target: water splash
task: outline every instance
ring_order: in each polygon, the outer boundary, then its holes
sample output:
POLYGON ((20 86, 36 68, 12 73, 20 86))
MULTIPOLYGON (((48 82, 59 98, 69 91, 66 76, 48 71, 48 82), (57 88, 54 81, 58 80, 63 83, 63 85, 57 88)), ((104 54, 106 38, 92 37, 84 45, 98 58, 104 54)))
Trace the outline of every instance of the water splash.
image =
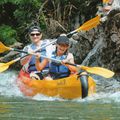
POLYGON ((59 97, 59 96, 54 97, 50 97, 40 94, 35 95, 32 99, 34 100, 41 101, 66 101, 66 100, 59 97))
POLYGON ((113 4, 112 5, 113 10, 115 8, 120 8, 120 0, 114 0, 113 4))
MULTIPOLYGON (((96 100, 101 102, 104 103, 114 103, 112 102, 116 103, 120 103, 120 92, 116 92, 114 93, 110 92, 108 93, 100 93, 95 95, 96 100)), ((94 100, 95 100, 95 99, 94 98, 94 100)))
POLYGON ((18 88, 16 84, 17 72, 15 71, 5 71, 7 72, 0 73, 0 95, 11 97, 12 96, 22 96, 22 95, 18 88))
MULTIPOLYGON (((16 80, 18 73, 15 71, 6 71, 8 72, 0 73, 0 96, 11 97, 15 97, 30 98, 28 97, 23 96, 18 87, 17 88, 16 80)), ((76 102, 92 102, 101 101, 103 103, 120 102, 120 92, 118 91, 116 92, 109 93, 101 92, 97 93, 92 95, 92 96, 87 97, 84 99, 79 98, 71 100, 71 101, 76 102)), ((44 95, 38 94, 37 95, 31 98, 30 99, 38 101, 68 101, 70 100, 63 99, 58 96, 54 97, 49 97, 44 95)), ((119 85, 114 83, 113 84, 112 88, 116 87, 116 85, 119 85)))

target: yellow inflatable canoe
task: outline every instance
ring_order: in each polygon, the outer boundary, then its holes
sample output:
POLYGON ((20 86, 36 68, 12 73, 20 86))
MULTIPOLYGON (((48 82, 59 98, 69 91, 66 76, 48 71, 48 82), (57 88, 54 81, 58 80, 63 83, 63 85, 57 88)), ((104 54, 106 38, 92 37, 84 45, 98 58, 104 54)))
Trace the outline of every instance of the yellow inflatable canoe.
POLYGON ((34 80, 30 78, 29 74, 21 70, 18 77, 17 82, 18 85, 20 89, 25 96, 35 96, 37 94, 42 94, 47 96, 51 96, 52 97, 57 96, 61 98, 68 99, 73 99, 81 97, 83 98, 94 93, 95 93, 95 87, 96 85, 92 77, 90 77, 89 76, 88 81, 81 81, 78 75, 72 75, 69 77, 64 78, 55 80, 34 80))

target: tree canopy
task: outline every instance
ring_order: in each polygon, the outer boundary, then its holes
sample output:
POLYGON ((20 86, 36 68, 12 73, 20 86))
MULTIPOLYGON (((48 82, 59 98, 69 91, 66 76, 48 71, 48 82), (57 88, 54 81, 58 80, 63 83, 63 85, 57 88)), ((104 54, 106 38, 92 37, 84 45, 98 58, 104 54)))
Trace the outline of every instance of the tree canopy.
POLYGON ((6 44, 12 44, 17 41, 23 42, 23 44, 26 40, 26 44, 28 42, 25 36, 26 36, 28 27, 33 23, 36 22, 38 22, 43 31, 44 34, 49 37, 53 37, 55 32, 58 32, 58 35, 60 32, 57 26, 62 26, 62 30, 63 32, 67 32, 73 30, 78 27, 86 21, 90 19, 95 16, 97 9, 97 7, 96 6, 102 1, 98 0, 28 0, 4 0, 0 1, 0 41, 4 42, 6 44), (55 29, 55 31, 52 30, 55 29))

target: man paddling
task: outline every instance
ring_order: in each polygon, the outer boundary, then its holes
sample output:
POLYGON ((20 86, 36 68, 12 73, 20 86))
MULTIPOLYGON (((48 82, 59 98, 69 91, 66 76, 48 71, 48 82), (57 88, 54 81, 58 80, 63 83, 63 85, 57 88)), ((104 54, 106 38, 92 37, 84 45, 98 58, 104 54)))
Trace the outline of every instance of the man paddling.
MULTIPOLYGON (((50 54, 49 53, 48 51, 50 51, 50 46, 45 47, 47 48, 42 48, 42 46, 44 46, 50 41, 46 40, 48 41, 45 40, 42 40, 42 33, 41 29, 38 25, 34 25, 30 27, 28 31, 28 35, 32 43, 26 46, 25 46, 23 50, 29 53, 34 53, 37 49, 41 48, 43 49, 40 49, 41 54, 46 55, 50 54)), ((33 76, 34 78, 34 74, 33 73, 37 72, 37 70, 35 64, 35 56, 33 55, 28 55, 30 56, 25 57, 22 59, 21 60, 21 65, 23 65, 23 70, 31 74, 30 75, 31 77, 33 76)), ((46 65, 44 69, 45 70, 47 71, 48 69, 48 65, 46 65)), ((40 58, 41 63, 43 61, 45 60, 42 58, 40 58)), ((23 52, 22 56, 26 56, 25 55, 23 52)))
MULTIPOLYGON (((38 52, 38 54, 36 54, 36 67, 38 71, 41 71, 49 62, 49 78, 46 79, 57 79, 58 79, 67 77, 71 75, 71 74, 75 74, 79 72, 78 71, 77 67, 73 66, 74 65, 67 64, 65 63, 69 63, 74 64, 74 58, 73 54, 68 51, 69 49, 69 38, 68 40, 67 36, 61 36, 57 38, 56 45, 56 49, 52 52, 51 57, 51 59, 54 59, 54 61, 49 61, 47 58, 43 61, 45 62, 40 62, 40 60, 39 60, 41 56, 38 52), (61 63, 57 62, 59 61, 63 61, 61 63)), ((87 79, 86 72, 81 71, 83 72, 81 73, 80 74, 81 79, 87 79)), ((80 70, 80 65, 79 68, 80 70)), ((43 78, 45 79, 47 78, 43 78)))

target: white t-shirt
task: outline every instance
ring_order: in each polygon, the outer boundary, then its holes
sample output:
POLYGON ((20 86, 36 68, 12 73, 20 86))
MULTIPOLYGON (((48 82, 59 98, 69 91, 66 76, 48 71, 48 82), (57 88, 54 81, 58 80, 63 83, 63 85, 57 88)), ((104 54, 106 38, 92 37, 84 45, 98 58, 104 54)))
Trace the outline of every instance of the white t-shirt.
MULTIPOLYGON (((41 39, 40 44, 41 45, 37 46, 34 44, 30 44, 24 47, 23 51, 29 52, 29 53, 37 51, 41 49, 42 48, 45 48, 46 50, 46 55, 47 57, 51 57, 52 51, 55 50, 55 45, 50 44, 49 45, 50 41, 51 40, 42 40, 41 39), (45 45, 49 44, 48 46, 45 45), (44 46, 45 46, 46 47, 44 47, 44 46)), ((25 56, 27 54, 23 53, 22 52, 21 56, 25 56)))

